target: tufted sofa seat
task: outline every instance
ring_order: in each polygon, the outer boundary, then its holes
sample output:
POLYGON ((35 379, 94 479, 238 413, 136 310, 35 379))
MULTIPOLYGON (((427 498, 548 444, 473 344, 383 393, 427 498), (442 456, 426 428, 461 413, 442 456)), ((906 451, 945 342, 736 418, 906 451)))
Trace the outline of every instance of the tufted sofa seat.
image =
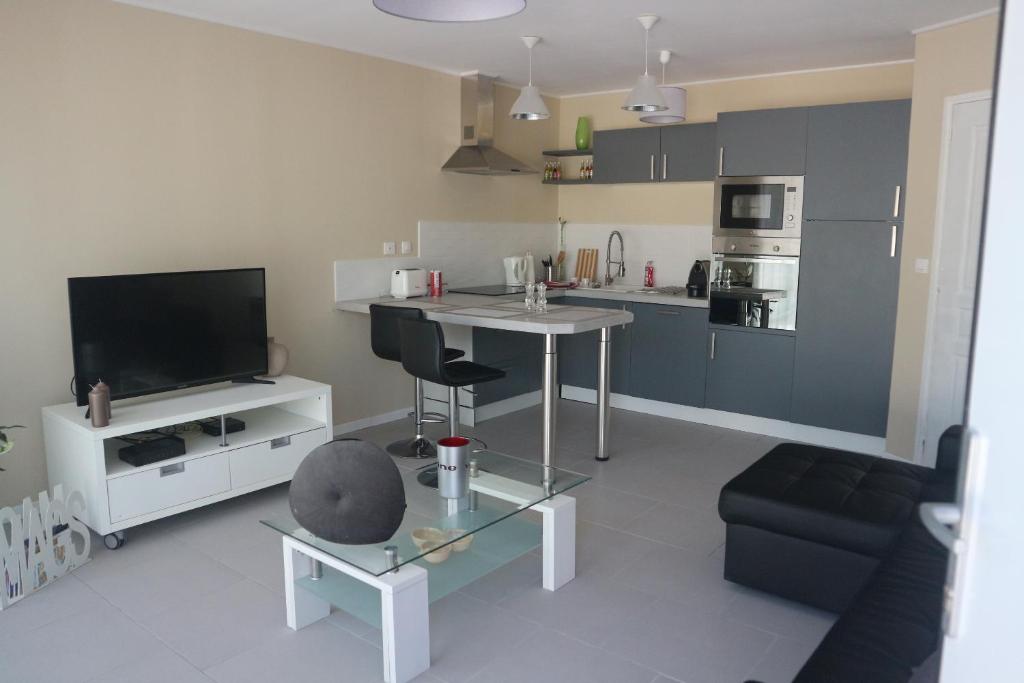
POLYGON ((955 449, 949 436, 944 447, 940 444, 940 462, 936 469, 850 452, 794 443, 781 443, 724 486, 719 497, 719 514, 728 527, 724 578, 834 612, 842 612, 890 552, 921 501, 951 500, 955 479, 955 449))

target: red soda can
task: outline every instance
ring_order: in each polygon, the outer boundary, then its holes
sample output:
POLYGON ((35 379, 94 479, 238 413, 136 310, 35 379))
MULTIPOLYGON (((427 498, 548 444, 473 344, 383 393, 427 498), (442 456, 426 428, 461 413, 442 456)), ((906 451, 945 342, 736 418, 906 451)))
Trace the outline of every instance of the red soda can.
POLYGON ((429 270, 428 291, 428 295, 431 297, 441 297, 443 293, 442 284, 442 272, 438 270, 429 270))

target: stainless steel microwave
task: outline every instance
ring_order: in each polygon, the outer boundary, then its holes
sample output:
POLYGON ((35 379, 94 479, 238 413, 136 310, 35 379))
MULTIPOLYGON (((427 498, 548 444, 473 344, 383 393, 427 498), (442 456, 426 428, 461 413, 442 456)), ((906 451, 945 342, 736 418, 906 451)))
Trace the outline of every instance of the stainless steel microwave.
POLYGON ((720 177, 716 179, 715 192, 714 235, 726 237, 745 236, 755 236, 779 238, 800 236, 802 219, 804 176, 750 176, 746 177, 720 177))

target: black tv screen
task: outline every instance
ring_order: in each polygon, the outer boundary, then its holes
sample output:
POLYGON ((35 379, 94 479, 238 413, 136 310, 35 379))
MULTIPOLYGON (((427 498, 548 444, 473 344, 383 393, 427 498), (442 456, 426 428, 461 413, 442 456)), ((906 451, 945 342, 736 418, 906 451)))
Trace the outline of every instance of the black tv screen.
POLYGON ((75 381, 74 388, 78 405, 86 405, 90 386, 101 379, 110 386, 112 400, 264 374, 268 370, 265 273, 263 268, 69 278, 68 283, 75 381))

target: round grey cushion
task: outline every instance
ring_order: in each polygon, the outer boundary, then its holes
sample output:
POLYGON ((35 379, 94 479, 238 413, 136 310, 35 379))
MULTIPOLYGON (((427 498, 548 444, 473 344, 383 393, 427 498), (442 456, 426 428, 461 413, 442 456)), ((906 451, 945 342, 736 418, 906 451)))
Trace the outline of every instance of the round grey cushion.
POLYGON ((402 522, 406 507, 404 486, 397 466, 382 449, 372 443, 352 439, 333 441, 317 447, 300 464, 290 485, 289 504, 295 520, 314 535, 328 541, 347 544, 374 544, 390 539, 402 522))

